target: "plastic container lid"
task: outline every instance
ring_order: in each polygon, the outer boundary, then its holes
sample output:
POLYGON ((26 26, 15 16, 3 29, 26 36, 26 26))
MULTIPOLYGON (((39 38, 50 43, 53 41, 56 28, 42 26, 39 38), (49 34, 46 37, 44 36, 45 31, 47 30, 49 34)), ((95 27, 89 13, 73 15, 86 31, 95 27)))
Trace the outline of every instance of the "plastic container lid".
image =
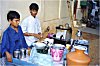
POLYGON ((87 50, 87 47, 85 46, 78 45, 74 45, 72 46, 76 49, 83 50, 87 50))
POLYGON ((83 40, 85 39, 77 41, 79 42, 79 44, 89 45, 89 41, 87 40, 83 40))

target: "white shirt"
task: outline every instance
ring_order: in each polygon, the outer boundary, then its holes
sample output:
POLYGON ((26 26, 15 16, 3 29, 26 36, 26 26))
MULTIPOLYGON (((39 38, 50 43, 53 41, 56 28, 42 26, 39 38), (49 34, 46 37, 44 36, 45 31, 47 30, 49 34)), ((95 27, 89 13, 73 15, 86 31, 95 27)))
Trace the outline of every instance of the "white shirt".
MULTIPOLYGON (((36 34, 41 33, 41 28, 39 19, 36 17, 34 19, 34 17, 30 15, 30 16, 24 19, 21 24, 22 29, 23 33, 27 33, 25 32, 30 33, 35 33, 36 34)), ((25 36, 26 44, 27 42, 28 46, 31 46, 32 43, 38 40, 38 39, 33 36, 25 36)))

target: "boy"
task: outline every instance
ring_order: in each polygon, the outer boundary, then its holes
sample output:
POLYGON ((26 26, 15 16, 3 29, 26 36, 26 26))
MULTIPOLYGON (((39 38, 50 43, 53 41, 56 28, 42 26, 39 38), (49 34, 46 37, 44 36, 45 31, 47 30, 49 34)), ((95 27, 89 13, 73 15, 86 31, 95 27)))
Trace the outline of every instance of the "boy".
POLYGON ((42 38, 41 29, 40 22, 38 18, 36 16, 38 12, 39 7, 38 6, 36 3, 32 3, 29 7, 31 15, 23 20, 21 24, 22 30, 23 32, 27 43, 30 48, 32 47, 32 43, 37 42, 35 41, 39 41, 37 40, 42 38))
POLYGON ((7 19, 10 24, 8 28, 4 31, 2 39, 2 47, 1 45, 2 51, 2 56, 7 58, 8 63, 9 62, 12 62, 13 52, 18 49, 24 48, 28 48, 28 47, 25 40, 23 33, 20 26, 19 25, 20 20, 20 16, 18 12, 14 11, 9 11, 7 15, 7 19))

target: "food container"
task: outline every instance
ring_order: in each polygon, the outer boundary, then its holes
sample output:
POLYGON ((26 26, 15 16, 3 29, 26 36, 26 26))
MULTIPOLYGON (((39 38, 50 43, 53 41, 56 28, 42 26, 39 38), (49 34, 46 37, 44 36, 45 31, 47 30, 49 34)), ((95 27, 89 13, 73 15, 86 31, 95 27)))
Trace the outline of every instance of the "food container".
POLYGON ((65 46, 60 44, 56 44, 51 48, 50 49, 50 50, 53 60, 58 62, 61 61, 63 54, 65 46))

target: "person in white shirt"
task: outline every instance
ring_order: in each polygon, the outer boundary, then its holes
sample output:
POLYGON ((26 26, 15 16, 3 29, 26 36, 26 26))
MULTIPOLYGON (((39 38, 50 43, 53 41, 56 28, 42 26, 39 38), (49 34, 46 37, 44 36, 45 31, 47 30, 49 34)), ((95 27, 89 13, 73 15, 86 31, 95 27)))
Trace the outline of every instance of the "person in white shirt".
POLYGON ((36 3, 32 3, 29 7, 31 15, 24 19, 21 24, 21 27, 25 37, 26 43, 29 45, 27 46, 32 46, 32 42, 33 43, 37 41, 42 38, 42 35, 40 22, 38 18, 36 16, 38 12, 39 7, 38 6, 36 3))

